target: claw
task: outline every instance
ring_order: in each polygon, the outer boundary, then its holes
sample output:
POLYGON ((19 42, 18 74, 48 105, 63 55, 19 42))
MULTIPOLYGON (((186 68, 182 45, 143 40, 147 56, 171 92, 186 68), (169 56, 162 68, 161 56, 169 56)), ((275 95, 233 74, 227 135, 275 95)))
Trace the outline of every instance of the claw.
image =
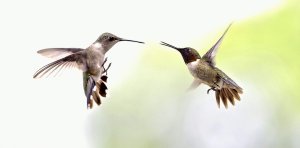
POLYGON ((104 75, 107 75, 107 72, 110 67, 111 67, 111 63, 110 62, 107 68, 106 68, 103 66, 104 71, 102 72, 106 74, 104 75))
POLYGON ((103 62, 101 66, 102 67, 104 68, 104 65, 107 61, 107 57, 106 57, 103 62))
POLYGON ((107 61, 107 57, 106 57, 103 62, 101 66, 103 69, 104 71, 102 72, 106 74, 104 75, 107 75, 107 72, 111 65, 111 64, 110 62, 107 68, 104 67, 104 65, 107 61))

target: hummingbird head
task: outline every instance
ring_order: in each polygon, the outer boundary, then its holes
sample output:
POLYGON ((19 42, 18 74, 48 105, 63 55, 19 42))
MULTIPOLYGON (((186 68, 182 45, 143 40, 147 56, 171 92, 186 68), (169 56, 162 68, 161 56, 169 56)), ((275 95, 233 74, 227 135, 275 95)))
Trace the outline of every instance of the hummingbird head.
POLYGON ((100 43, 103 48, 107 50, 105 51, 107 51, 113 46, 120 41, 126 41, 140 43, 144 44, 144 42, 137 41, 133 40, 124 39, 117 36, 113 34, 109 33, 103 33, 102 35, 98 37, 98 39, 94 42, 96 43, 100 43))
POLYGON ((187 64, 191 62, 196 61, 196 60, 201 58, 201 57, 198 52, 194 49, 189 47, 181 48, 179 48, 164 42, 161 42, 161 45, 167 46, 172 48, 175 49, 180 52, 183 58, 185 63, 187 64))

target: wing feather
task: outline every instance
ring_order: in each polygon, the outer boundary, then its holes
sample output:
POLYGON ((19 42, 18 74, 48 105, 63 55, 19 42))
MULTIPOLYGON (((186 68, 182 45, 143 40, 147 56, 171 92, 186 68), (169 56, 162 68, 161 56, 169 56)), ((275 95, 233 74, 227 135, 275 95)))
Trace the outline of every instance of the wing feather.
POLYGON ((197 79, 194 79, 193 81, 187 90, 188 91, 190 91, 198 87, 201 83, 201 81, 197 79))
POLYGON ((79 68, 83 68, 81 69, 84 70, 84 66, 82 66, 85 62, 83 58, 84 54, 83 52, 77 52, 77 53, 69 55, 69 56, 62 58, 46 65, 41 68, 34 74, 33 78, 36 78, 44 76, 46 73, 50 74, 48 76, 58 69, 60 67, 59 71, 58 72, 69 64, 77 64, 75 65, 79 68), (50 70, 50 73, 47 73, 49 72, 50 70))
POLYGON ((230 24, 222 35, 219 39, 210 49, 203 57, 203 59, 204 59, 210 64, 213 66, 215 66, 215 57, 218 50, 218 48, 220 45, 225 35, 229 29, 232 24, 230 24))
POLYGON ((36 52, 44 56, 49 58, 53 58, 61 56, 66 56, 76 53, 80 51, 82 51, 85 49, 77 48, 45 48, 47 49, 43 49, 36 52))

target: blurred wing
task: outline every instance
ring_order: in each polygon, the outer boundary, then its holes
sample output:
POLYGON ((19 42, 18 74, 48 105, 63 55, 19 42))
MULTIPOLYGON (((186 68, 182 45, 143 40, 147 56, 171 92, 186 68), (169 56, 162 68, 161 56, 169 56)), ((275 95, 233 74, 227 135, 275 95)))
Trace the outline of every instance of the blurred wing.
POLYGON ((78 52, 74 54, 73 54, 58 60, 48 64, 39 69, 34 75, 33 78, 41 77, 45 75, 47 72, 49 75, 52 74, 54 71, 59 70, 56 73, 56 74, 62 69, 66 67, 77 66, 79 69, 84 70, 85 70, 85 62, 83 56, 84 58, 83 52, 78 52))
POLYGON ((196 79, 195 78, 187 90, 188 91, 190 91, 198 87, 201 83, 201 81, 196 79))
POLYGON ((217 50, 221 43, 225 35, 229 29, 232 24, 230 24, 227 28, 223 34, 219 39, 211 48, 203 57, 203 59, 205 59, 210 65, 215 66, 215 58, 217 51, 217 50))
POLYGON ((85 49, 77 48, 46 48, 48 49, 43 49, 36 52, 46 57, 50 58, 54 58, 60 56, 65 56, 76 53, 80 51, 82 51, 85 49))

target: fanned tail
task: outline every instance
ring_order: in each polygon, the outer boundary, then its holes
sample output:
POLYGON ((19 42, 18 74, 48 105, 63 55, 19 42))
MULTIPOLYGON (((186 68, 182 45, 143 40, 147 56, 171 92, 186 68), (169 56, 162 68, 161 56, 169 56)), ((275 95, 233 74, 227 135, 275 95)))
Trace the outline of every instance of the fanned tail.
POLYGON ((86 85, 85 89, 85 93, 87 100, 87 108, 90 108, 90 110, 93 106, 93 101, 95 101, 97 105, 100 105, 101 103, 101 97, 99 96, 106 97, 107 92, 106 94, 107 86, 106 87, 107 76, 105 75, 104 74, 101 78, 102 81, 99 83, 94 81, 94 79, 90 76, 88 76, 87 84, 86 85), (96 90, 94 90, 94 87, 96 87, 96 90))
POLYGON ((220 105, 221 99, 226 109, 228 108, 228 102, 227 104, 228 100, 232 105, 235 105, 235 99, 239 101, 240 101, 240 97, 239 94, 242 94, 242 90, 238 88, 224 88, 220 89, 219 91, 219 89, 215 91, 216 100, 219 108, 220 108, 220 105))
POLYGON ((100 84, 99 88, 99 92, 102 97, 106 97, 107 94, 106 91, 108 89, 106 85, 107 79, 108 77, 105 75, 104 74, 101 78, 102 82, 100 84))

